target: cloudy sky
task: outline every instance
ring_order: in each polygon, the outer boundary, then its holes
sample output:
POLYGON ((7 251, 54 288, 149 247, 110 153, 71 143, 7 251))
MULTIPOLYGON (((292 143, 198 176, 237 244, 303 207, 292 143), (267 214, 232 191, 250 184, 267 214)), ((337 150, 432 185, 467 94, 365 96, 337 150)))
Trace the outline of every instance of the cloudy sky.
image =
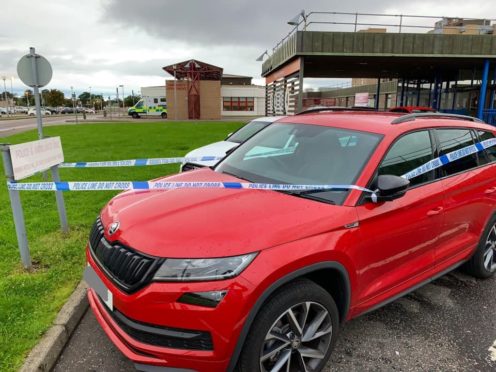
POLYGON ((377 13, 435 15, 496 18, 496 11, 489 0, 451 0, 448 7, 445 2, 433 0, 406 1, 400 0, 350 0, 346 2, 339 0, 126 0, 92 0, 78 1, 56 0, 2 0, 2 20, 0 24, 0 76, 14 77, 14 91, 26 89, 17 77, 16 68, 17 61, 32 46, 51 62, 54 72, 53 79, 47 88, 58 88, 67 92, 70 86, 74 86, 77 92, 88 90, 91 85, 93 93, 115 94, 115 87, 124 84, 126 96, 133 90, 137 92, 141 86, 161 85, 168 76, 161 68, 166 65, 191 58, 195 58, 222 67, 228 73, 254 76, 256 83, 263 83, 260 77, 261 63, 254 60, 265 50, 270 48, 292 28, 286 23, 303 8, 307 11, 372 12, 377 13))

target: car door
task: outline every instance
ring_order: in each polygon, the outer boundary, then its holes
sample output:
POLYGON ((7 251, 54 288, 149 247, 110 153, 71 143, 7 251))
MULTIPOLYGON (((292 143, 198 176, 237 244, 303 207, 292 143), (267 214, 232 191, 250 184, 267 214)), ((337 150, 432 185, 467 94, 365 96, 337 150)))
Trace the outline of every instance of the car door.
MULTIPOLYGON (((435 249, 439 239, 443 215, 444 191, 441 183, 436 180, 436 171, 431 171, 411 179, 410 187, 404 196, 394 201, 374 203, 370 201, 357 206, 361 243, 354 248, 358 275, 358 313, 361 307, 365 309, 407 289, 421 279, 422 274, 427 272, 434 267, 435 249)), ((401 176, 433 159, 434 143, 431 133, 426 129, 405 134, 394 142, 383 159, 377 171, 377 175, 388 174, 401 176)))
MULTIPOLYGON (((446 192, 445 217, 442 236, 436 251, 436 261, 438 265, 447 267, 458 262, 469 254, 479 242, 480 236, 490 215, 494 212, 496 185, 495 171, 494 166, 488 163, 487 155, 483 152, 467 155, 442 166, 443 176, 442 182, 446 192)), ((444 128, 435 130, 439 148, 439 155, 442 156, 475 144, 473 143, 478 141, 475 132, 467 128, 444 128)))

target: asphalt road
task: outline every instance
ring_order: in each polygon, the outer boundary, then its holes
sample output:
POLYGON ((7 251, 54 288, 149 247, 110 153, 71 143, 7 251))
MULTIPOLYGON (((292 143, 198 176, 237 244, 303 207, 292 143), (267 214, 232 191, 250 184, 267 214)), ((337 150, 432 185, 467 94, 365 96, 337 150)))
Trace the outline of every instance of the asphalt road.
MULTIPOLYGON (((374 312, 350 321, 343 327, 331 360, 326 368, 326 372, 335 371, 496 371, 496 277, 483 281, 474 279, 456 271, 374 312)), ((54 369, 54 372, 89 371, 127 372, 134 371, 133 364, 122 355, 107 338, 97 323, 92 313, 88 311, 72 337, 54 369)))
MULTIPOLYGON (((29 118, 6 120, 0 120, 0 138, 8 136, 37 128, 36 117, 31 117, 29 118)), ((47 116, 43 117, 43 126, 49 126, 65 124, 75 124, 75 115, 64 115, 53 117, 47 116), (67 120, 72 122, 66 122, 67 120)), ((87 118, 89 119, 94 119, 98 116, 94 115, 88 115, 87 118)), ((80 113, 78 116, 80 122, 82 122, 82 116, 80 113)))

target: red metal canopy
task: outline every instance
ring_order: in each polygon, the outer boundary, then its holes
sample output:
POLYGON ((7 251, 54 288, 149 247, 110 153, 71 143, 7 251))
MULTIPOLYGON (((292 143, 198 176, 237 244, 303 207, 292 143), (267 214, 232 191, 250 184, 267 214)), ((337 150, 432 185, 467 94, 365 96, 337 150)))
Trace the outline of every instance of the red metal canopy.
POLYGON ((208 64, 204 62, 193 59, 177 63, 167 66, 163 67, 163 70, 180 80, 187 78, 187 79, 194 80, 192 75, 194 70, 195 79, 204 80, 221 80, 223 69, 219 67, 212 65, 208 64))

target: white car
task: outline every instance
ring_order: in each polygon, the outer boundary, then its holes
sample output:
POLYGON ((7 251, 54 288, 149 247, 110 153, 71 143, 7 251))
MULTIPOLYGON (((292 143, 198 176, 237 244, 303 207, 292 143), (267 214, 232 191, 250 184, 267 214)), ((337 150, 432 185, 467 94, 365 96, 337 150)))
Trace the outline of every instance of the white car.
MULTIPOLYGON (((235 132, 230 134, 225 140, 207 145, 196 149, 186 154, 185 158, 199 158, 207 156, 210 157, 224 157, 229 150, 233 149, 243 142, 266 127, 270 124, 284 117, 285 116, 275 116, 273 117, 263 117, 252 120, 235 132)), ((215 165, 219 160, 214 160, 204 161, 196 160, 194 161, 184 162, 181 165, 181 170, 182 172, 191 170, 197 168, 215 165)))
MULTIPOLYGON (((28 115, 31 116, 36 116, 36 109, 34 108, 32 108, 28 110, 28 115)), ((48 110, 41 108, 41 115, 51 115, 51 112, 48 110)))

